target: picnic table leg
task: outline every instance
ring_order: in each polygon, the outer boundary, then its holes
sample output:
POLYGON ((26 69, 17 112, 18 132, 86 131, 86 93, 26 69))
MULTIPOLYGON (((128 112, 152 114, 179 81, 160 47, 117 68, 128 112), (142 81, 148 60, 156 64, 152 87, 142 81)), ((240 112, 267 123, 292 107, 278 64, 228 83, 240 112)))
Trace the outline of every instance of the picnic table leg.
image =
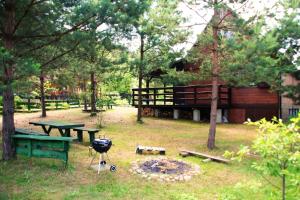
POLYGON ((83 140, 83 134, 82 136, 83 132, 82 130, 77 130, 77 132, 78 142, 82 142, 83 140))
POLYGON ((70 137, 70 129, 65 129, 65 135, 66 137, 70 137))
POLYGON ((62 137, 70 137, 70 129, 65 129, 65 131, 62 130, 64 129, 59 129, 59 131, 62 137))
POLYGON ((95 132, 88 132, 89 134, 90 143, 91 145, 94 140, 95 138, 95 132))
POLYGON ((48 135, 50 135, 50 130, 51 132, 52 127, 50 127, 47 129, 45 125, 42 125, 43 131, 48 135))
POLYGON ((62 137, 66 136, 65 135, 64 131, 62 129, 58 129, 62 137))

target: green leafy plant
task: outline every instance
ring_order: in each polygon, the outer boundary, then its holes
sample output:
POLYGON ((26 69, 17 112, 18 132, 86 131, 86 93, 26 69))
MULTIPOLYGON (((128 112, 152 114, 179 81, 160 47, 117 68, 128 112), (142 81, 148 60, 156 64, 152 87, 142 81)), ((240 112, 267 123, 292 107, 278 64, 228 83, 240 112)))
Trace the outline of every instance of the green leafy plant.
POLYGON ((15 108, 20 108, 21 110, 22 106, 21 106, 23 102, 23 101, 21 97, 17 96, 15 96, 14 99, 14 104, 15 108))
POLYGON ((225 152, 225 156, 238 160, 240 160, 251 151, 259 157, 257 161, 252 164, 252 167, 262 174, 264 177, 279 177, 281 180, 281 186, 278 186, 270 181, 270 179, 266 178, 270 184, 281 190, 283 200, 287 199, 299 199, 300 181, 300 113, 297 118, 293 118, 290 123, 287 124, 283 123, 281 119, 273 118, 272 122, 264 119, 256 122, 245 122, 249 125, 254 125, 258 127, 259 136, 255 140, 251 147, 242 147, 240 151, 236 153, 229 152, 225 152))

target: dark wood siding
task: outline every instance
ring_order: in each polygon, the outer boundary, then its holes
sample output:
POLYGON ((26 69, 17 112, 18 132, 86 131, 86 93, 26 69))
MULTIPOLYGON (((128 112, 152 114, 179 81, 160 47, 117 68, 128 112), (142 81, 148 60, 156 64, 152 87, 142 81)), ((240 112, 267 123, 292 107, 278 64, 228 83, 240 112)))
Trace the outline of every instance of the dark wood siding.
POLYGON ((233 106, 236 105, 263 105, 267 104, 272 105, 277 105, 278 103, 278 96, 276 93, 269 91, 269 89, 260 88, 254 87, 250 87, 252 88, 232 88, 232 100, 231 102, 233 106))
POLYGON ((278 116, 279 102, 278 94, 270 91, 269 89, 263 88, 252 87, 250 88, 232 88, 232 96, 231 107, 229 111, 229 122, 236 123, 241 123, 245 122, 248 118, 254 121, 261 120, 259 119, 265 118, 268 120, 272 119, 274 116, 278 116))

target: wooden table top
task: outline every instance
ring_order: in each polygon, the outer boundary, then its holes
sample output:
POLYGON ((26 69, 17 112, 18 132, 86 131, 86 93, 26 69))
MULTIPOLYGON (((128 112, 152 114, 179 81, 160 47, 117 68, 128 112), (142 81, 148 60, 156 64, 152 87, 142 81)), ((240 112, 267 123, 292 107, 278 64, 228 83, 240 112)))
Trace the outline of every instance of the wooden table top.
POLYGON ((36 122, 29 122, 29 124, 32 124, 38 126, 49 126, 55 128, 66 129, 79 127, 83 127, 86 125, 83 123, 72 122, 56 121, 40 121, 36 122))

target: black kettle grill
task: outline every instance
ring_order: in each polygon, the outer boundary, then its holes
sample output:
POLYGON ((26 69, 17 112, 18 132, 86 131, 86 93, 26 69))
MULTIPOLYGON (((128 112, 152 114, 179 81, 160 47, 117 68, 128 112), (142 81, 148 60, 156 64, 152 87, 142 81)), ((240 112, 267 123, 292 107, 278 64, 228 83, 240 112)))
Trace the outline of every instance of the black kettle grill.
MULTIPOLYGON (((106 161, 104 158, 104 154, 106 154, 108 160, 110 161, 108 156, 107 153, 111 147, 112 146, 112 142, 110 139, 104 138, 98 138, 100 139, 95 139, 92 143, 92 147, 96 152, 96 153, 92 159, 90 166, 92 165, 93 161, 98 153, 100 154, 98 168, 98 175, 99 173, 101 168, 105 168, 106 166, 106 161)), ((114 172, 115 170, 116 172, 116 166, 114 165, 110 165, 110 171, 114 172)))
POLYGON ((104 139, 95 139, 92 143, 92 145, 93 149, 99 153, 107 153, 107 152, 110 148, 112 145, 112 141, 108 139, 102 138, 104 139))

